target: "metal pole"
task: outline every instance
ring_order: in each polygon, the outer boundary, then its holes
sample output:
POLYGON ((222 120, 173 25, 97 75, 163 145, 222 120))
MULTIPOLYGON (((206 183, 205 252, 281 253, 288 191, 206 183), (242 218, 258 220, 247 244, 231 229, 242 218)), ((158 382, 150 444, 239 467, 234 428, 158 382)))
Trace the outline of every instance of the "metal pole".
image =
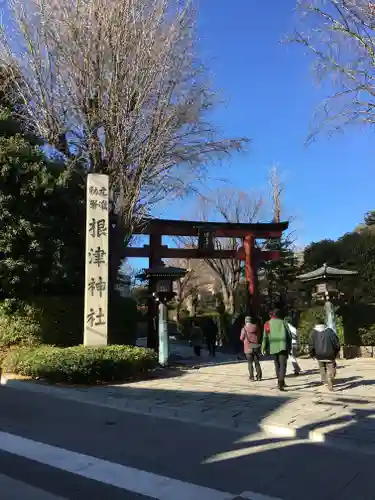
POLYGON ((161 301, 159 304, 159 321, 158 325, 159 335, 159 364, 164 367, 168 366, 169 358, 169 340, 167 320, 167 306, 161 301))
POLYGON ((324 308, 325 309, 326 325, 329 329, 330 327, 336 334, 336 323, 335 318, 334 305, 328 300, 326 300, 324 308))

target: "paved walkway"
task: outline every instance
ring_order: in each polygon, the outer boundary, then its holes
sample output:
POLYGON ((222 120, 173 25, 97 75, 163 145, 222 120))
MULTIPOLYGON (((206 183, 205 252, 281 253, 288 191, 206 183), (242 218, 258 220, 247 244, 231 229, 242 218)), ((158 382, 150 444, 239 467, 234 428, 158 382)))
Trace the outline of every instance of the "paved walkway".
POLYGON ((249 431, 260 430, 274 434, 358 448, 375 454, 375 360, 343 360, 338 362, 337 384, 332 394, 319 384, 319 375, 315 362, 309 359, 301 359, 302 374, 298 377, 289 376, 287 392, 281 394, 276 387, 272 361, 262 361, 264 381, 251 383, 248 379, 246 362, 235 361, 210 363, 207 357, 202 359, 199 368, 188 367, 183 370, 172 370, 168 373, 149 380, 107 387, 81 388, 54 387, 30 382, 7 381, 4 376, 2 382, 19 389, 52 393, 56 396, 116 408, 121 410, 194 422, 205 425, 249 431))

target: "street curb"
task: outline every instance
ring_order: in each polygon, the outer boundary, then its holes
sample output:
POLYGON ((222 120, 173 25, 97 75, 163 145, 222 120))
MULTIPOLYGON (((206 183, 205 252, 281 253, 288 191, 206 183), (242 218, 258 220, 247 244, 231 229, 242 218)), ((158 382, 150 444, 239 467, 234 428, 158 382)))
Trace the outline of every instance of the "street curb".
POLYGON ((304 441, 348 451, 355 451, 375 455, 375 442, 371 443, 366 439, 360 439, 350 435, 339 437, 317 430, 302 429, 284 425, 260 423, 256 424, 243 421, 234 417, 218 420, 214 418, 207 419, 192 411, 183 411, 179 408, 171 406, 167 408, 160 408, 144 400, 138 401, 124 400, 125 406, 120 408, 116 398, 110 396, 104 401, 85 398, 88 393, 84 389, 80 390, 56 386, 9 378, 2 374, 0 384, 16 390, 44 394, 54 397, 105 408, 109 408, 122 412, 175 420, 182 422, 221 429, 229 430, 243 434, 257 434, 261 432, 268 436, 289 441, 304 441))

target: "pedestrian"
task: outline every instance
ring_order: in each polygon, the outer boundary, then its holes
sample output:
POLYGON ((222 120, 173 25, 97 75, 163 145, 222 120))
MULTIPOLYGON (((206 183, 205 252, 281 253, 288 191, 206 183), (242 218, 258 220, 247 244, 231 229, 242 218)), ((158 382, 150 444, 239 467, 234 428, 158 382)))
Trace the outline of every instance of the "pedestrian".
POLYGON ((204 334, 206 339, 206 343, 209 354, 209 356, 214 357, 216 356, 216 344, 217 340, 218 328, 217 324, 211 316, 206 319, 206 320, 204 324, 204 334))
POLYGON ((193 347, 194 353, 197 357, 201 355, 201 350, 203 342, 203 334, 202 330, 198 324, 195 320, 193 320, 191 329, 190 334, 190 340, 191 344, 193 347))
POLYGON ((297 359, 299 352, 299 337, 297 328, 294 326, 291 318, 287 317, 285 320, 287 329, 288 329, 291 339, 291 353, 290 357, 292 364, 295 376, 299 376, 301 369, 297 359))
POLYGON ((262 352, 274 356, 275 370, 277 380, 277 384, 280 391, 284 391, 286 386, 285 380, 288 356, 291 350, 291 339, 284 321, 280 318, 281 314, 279 310, 275 310, 271 312, 269 321, 267 321, 264 327, 264 332, 262 346, 262 352))
POLYGON ((244 353, 247 359, 248 363, 249 379, 254 382, 254 366, 255 364, 256 376, 256 380, 261 382, 262 376, 262 372, 260 362, 260 354, 261 346, 260 331, 258 325, 251 319, 248 315, 245 319, 245 323, 241 331, 240 339, 243 343, 244 347, 244 353))
POLYGON ((336 359, 340 350, 340 342, 336 333, 333 329, 326 327, 324 314, 322 314, 317 317, 317 323, 310 335, 309 340, 309 350, 310 356, 317 359, 321 377, 322 384, 327 384, 329 390, 332 391, 336 374, 336 359))

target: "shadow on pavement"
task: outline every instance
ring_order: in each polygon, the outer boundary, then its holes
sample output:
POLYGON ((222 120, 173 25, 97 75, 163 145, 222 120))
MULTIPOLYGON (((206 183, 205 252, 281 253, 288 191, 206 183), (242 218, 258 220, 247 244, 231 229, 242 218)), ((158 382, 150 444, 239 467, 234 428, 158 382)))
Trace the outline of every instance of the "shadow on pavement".
MULTIPOLYGON (((375 405, 369 409, 370 399, 344 397, 344 388, 362 385, 374 385, 375 381, 355 376, 337 378, 337 395, 312 399, 311 408, 301 407, 300 411, 302 415, 323 407, 326 415, 317 422, 301 425, 296 431, 296 437, 270 437, 262 433, 262 422, 282 409, 292 399, 294 391, 285 394, 244 394, 178 389, 146 388, 139 385, 102 387, 60 388, 82 395, 81 402, 58 399, 53 405, 44 395, 18 391, 18 401, 24 396, 23 411, 11 413, 5 397, 1 400, 0 429, 7 432, 17 432, 30 438, 145 470, 193 483, 240 494, 245 491, 252 491, 282 500, 375 500, 373 484, 373 463, 375 451, 375 405), (337 448, 308 442, 312 432, 324 431, 327 444, 334 443, 337 448), (104 404, 116 400, 116 407, 96 407, 79 404, 86 401, 104 404), (116 408, 132 410, 138 408, 139 414, 119 412, 116 408), (346 414, 337 415, 337 409, 347 406, 346 414), (356 440, 370 445, 356 448, 356 440), (223 427, 216 426, 219 421, 223 422, 223 427), (344 440, 350 449, 344 449, 344 440)), ((184 376, 184 370, 171 369, 151 373, 149 378, 171 378, 184 376)), ((320 383, 314 381, 303 386, 312 388, 320 383)), ((319 370, 313 369, 308 372, 316 375, 319 370)), ((15 382, 9 381, 10 389, 15 382)), ((228 361, 224 364, 240 362, 228 361)))
MULTIPOLYGON (((239 494, 245 491, 251 491, 283 500, 351 500, 355 498, 362 500, 374 500, 372 456, 306 442, 309 433, 333 424, 341 424, 340 430, 328 433, 328 437, 341 436, 343 427, 353 435, 363 433, 363 424, 374 420, 375 410, 356 409, 349 415, 332 419, 332 413, 341 400, 321 403, 331 410, 331 415, 317 424, 303 426, 297 430, 297 438, 270 437, 261 433, 260 425, 264 419, 282 408, 289 400, 282 395, 240 395, 225 393, 139 388, 133 387, 94 388, 89 391, 106 393, 108 398, 149 401, 148 407, 166 407, 181 410, 188 407, 205 418, 205 426, 176 420, 156 418, 157 414, 137 415, 118 411, 114 408, 84 405, 76 401, 54 399, 54 403, 44 395, 18 392, 18 401, 22 401, 23 411, 12 411, 6 395, 15 392, 6 389, 2 396, 2 411, 0 415, 0 427, 2 431, 16 433, 35 440, 109 460, 195 484, 239 494), (229 430, 210 426, 210 417, 214 420, 220 416, 235 419, 240 425, 244 408, 249 410, 256 424, 252 431, 229 430)), ((30 481, 39 487, 46 482, 46 470, 34 471, 30 481)), ((15 467, 11 475, 18 476, 15 467)))
MULTIPOLYGON (((2 395, 2 411, 0 415, 0 427, 2 431, 16 433, 32 439, 141 469, 209 487, 240 494, 245 491, 251 491, 285 500, 351 500, 355 498, 362 500, 374 500, 372 457, 357 453, 306 442, 309 433, 333 424, 342 426, 337 430, 328 432, 328 437, 343 437, 343 430, 354 436, 362 436, 365 428, 373 437, 375 410, 357 408, 347 415, 334 418, 335 406, 343 403, 340 399, 315 403, 317 407, 323 404, 328 408, 327 417, 316 424, 304 425, 297 430, 297 438, 270 437, 260 433, 262 421, 282 408, 290 400, 277 392, 274 396, 256 394, 250 395, 243 394, 140 388, 135 385, 131 387, 101 387, 85 389, 86 393, 102 394, 102 401, 111 399, 122 400, 127 404, 131 401, 147 401, 142 415, 120 412, 113 408, 87 406, 75 401, 55 399, 53 404, 45 395, 18 391, 18 401, 22 401, 23 411, 12 411, 6 395, 13 392, 6 389, 2 395), (151 411, 156 408, 169 408, 184 415, 184 409, 204 417, 205 426, 176 420, 157 418, 163 416, 151 411), (235 432, 209 425, 220 417, 235 421, 239 426, 235 432), (253 430, 240 431, 240 423, 245 424, 244 409, 256 423, 253 430), (148 407, 151 415, 145 415, 148 407)), ((33 474, 33 483, 44 482, 46 471, 33 474)), ((358 403, 367 404, 362 398, 358 403)))

